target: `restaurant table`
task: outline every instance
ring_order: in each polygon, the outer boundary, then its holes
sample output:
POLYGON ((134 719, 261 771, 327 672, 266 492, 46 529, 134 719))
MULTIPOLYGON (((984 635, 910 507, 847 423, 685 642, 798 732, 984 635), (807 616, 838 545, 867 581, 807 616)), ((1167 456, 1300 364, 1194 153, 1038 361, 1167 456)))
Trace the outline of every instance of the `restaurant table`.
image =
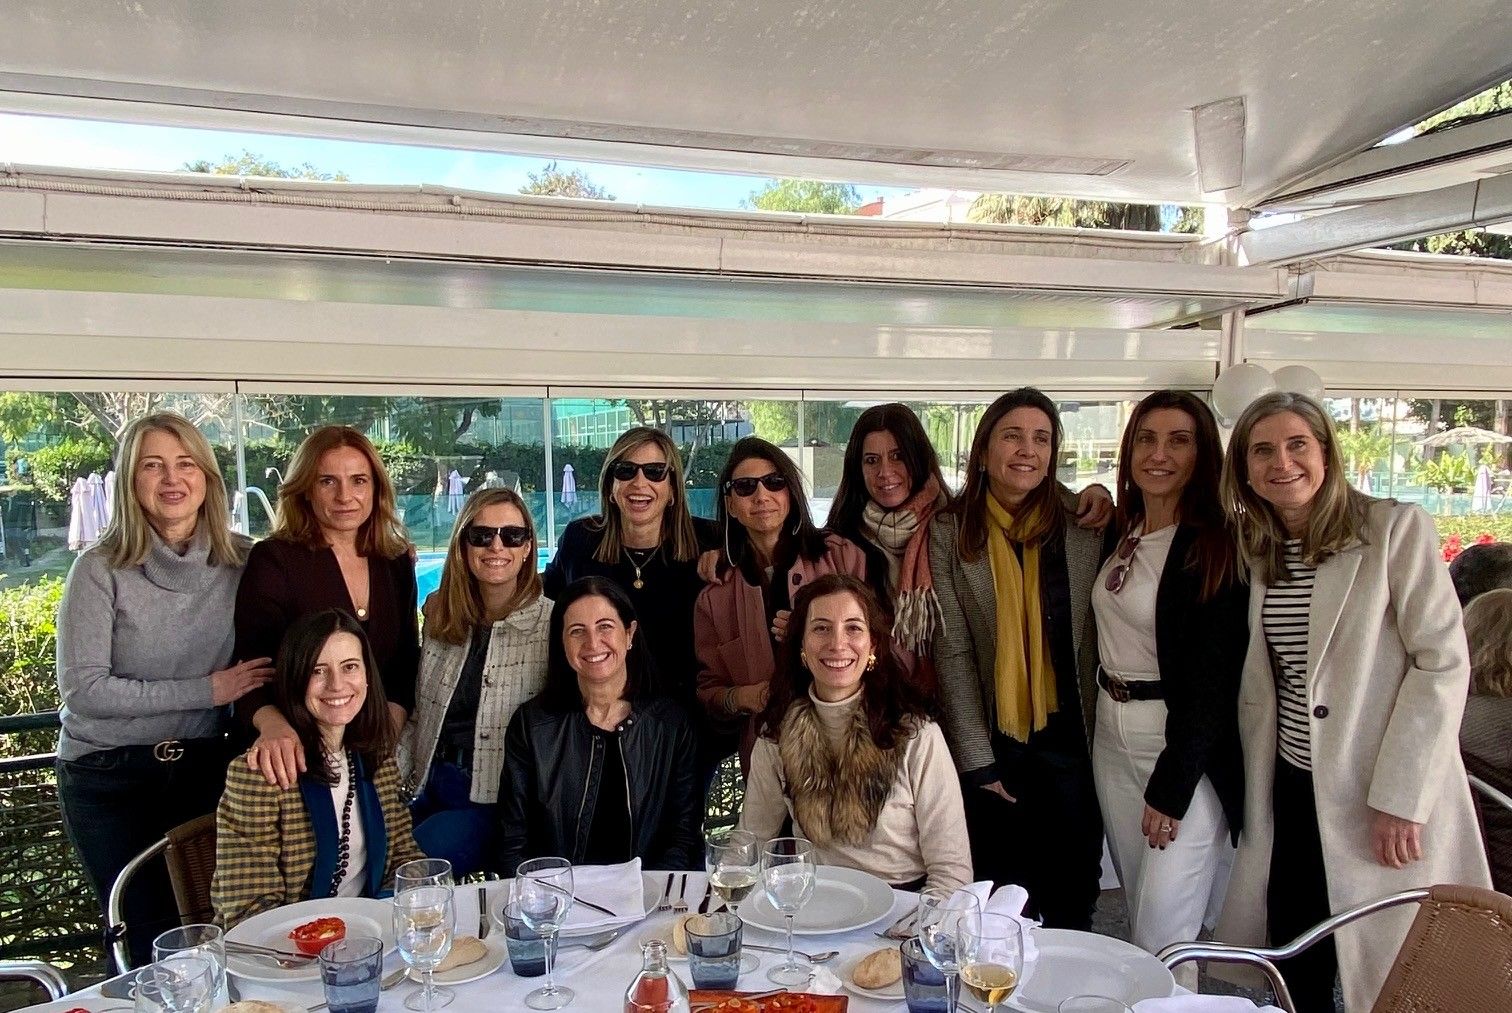
MULTIPOLYGON (((605 949, 593 953, 580 948, 562 951, 553 979, 572 988, 577 996, 567 1009, 576 1013, 622 1013, 624 992, 642 965, 641 940, 656 936, 670 943, 675 913, 653 911, 644 920, 629 927, 605 949)), ((896 944, 875 935, 915 909, 918 894, 894 889, 892 911, 873 925, 843 933, 794 936, 795 949, 805 951, 839 950, 839 956, 821 966, 835 976, 821 975, 816 981, 831 986, 808 989, 847 994, 851 1013, 897 1013, 907 1008, 903 1001, 863 997, 840 987, 839 978, 849 965, 873 949, 896 944)), ((450 986, 456 996, 447 1013, 491 1013, 525 1009, 524 996, 545 982, 543 977, 521 978, 514 975, 507 961, 498 971, 472 983, 450 986)), ((295 1013, 324 1000, 320 980, 274 985, 231 976, 241 998, 279 1003, 295 1013)), ((455 897, 457 935, 476 934, 478 923, 478 885, 486 887, 490 912, 497 913, 504 900, 507 881, 458 886, 455 897)), ((766 977, 767 970, 784 959, 781 953, 759 952, 759 968, 741 976, 737 986, 741 991, 765 991, 774 987, 766 977)), ((378 1013, 404 1013, 403 999, 420 986, 404 982, 380 995, 378 1013)), ((783 934, 745 925, 743 940, 781 948, 785 942, 783 934)), ((689 872, 685 896, 694 911, 705 894, 706 874, 689 872)), ((692 988, 687 960, 672 960, 671 969, 692 988)), ((403 966, 396 950, 385 957, 385 974, 403 966)), ((72 995, 81 999, 100 996, 100 984, 72 995)), ((962 996, 962 1010, 981 1009, 962 996)), ((489 937, 502 936, 503 929, 495 922, 489 937)), ((650 872, 649 876, 665 878, 667 873, 650 872)))

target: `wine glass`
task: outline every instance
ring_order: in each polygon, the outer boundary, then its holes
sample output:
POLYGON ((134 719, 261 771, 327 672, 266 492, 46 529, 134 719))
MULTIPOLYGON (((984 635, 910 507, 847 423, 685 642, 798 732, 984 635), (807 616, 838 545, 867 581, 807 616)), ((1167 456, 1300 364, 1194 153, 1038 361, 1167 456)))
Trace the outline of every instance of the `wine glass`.
POLYGON ((453 941, 455 913, 452 887, 444 885, 416 886, 395 894, 393 901, 393 917, 398 949, 403 960, 423 974, 423 989, 406 997, 405 1004, 407 1009, 429 1013, 435 1008, 447 1006, 455 997, 450 989, 434 986, 433 973, 450 951, 453 941))
POLYGON ((215 1002, 217 1006, 229 1004, 226 980, 226 961, 225 946, 222 929, 212 924, 192 924, 175 927, 162 933, 153 941, 153 961, 163 961, 179 953, 190 953, 198 955, 210 961, 215 975, 215 1002))
POLYGON ((213 960, 202 953, 178 952, 147 966, 136 973, 134 993, 134 1013, 207 1013, 213 1004, 216 986, 216 972, 213 960))
POLYGON ((794 950, 793 931, 795 915, 808 903, 814 893, 816 868, 813 844, 803 838, 776 838, 768 842, 761 857, 760 864, 764 894, 775 910, 785 916, 788 955, 783 963, 770 969, 767 976, 772 982, 786 986, 797 986, 807 983, 814 973, 810 964, 798 960, 794 950))
POLYGON ((444 859, 426 858, 407 862, 399 866, 395 872, 395 895, 417 887, 428 886, 442 886, 451 887, 455 885, 451 863, 444 859))
POLYGON ((948 1006, 952 1011, 957 1008, 959 996, 959 973, 961 965, 958 950, 958 929, 963 922, 970 923, 979 916, 979 904, 976 897, 963 891, 955 892, 929 888, 921 893, 916 921, 918 941, 926 957, 945 977, 948 1006))
MULTIPOLYGON (((706 867, 711 888, 721 899, 723 906, 732 910, 751 893, 760 878, 760 850, 756 836, 748 831, 726 828, 709 830, 706 835, 706 867)), ((756 969, 760 963, 754 952, 742 952, 741 973, 747 973, 756 969)))
POLYGON ((974 918, 962 919, 957 931, 957 942, 960 980, 977 1000, 985 1004, 989 1013, 995 1013, 998 1006, 1013 994, 1022 976, 1024 947, 1022 927, 1014 917, 998 914, 982 914, 974 918))
POLYGON ((545 940, 545 959, 546 983, 526 995, 526 1006, 538 1010, 555 1010, 570 1004, 576 996, 571 988, 555 984, 553 978, 554 939, 565 921, 574 901, 573 868, 566 858, 548 857, 528 860, 520 864, 510 887, 512 902, 516 904, 522 921, 545 940))

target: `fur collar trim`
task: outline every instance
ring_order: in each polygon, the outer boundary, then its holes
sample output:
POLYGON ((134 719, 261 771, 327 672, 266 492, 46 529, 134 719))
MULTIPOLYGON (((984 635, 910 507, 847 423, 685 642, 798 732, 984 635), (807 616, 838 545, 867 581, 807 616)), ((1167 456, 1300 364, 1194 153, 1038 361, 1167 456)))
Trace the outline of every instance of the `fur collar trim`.
POLYGON ((811 700, 801 697, 790 706, 781 725, 778 748, 795 821, 807 838, 821 846, 832 844, 859 845, 869 838, 898 776, 904 754, 900 744, 884 752, 872 740, 861 705, 854 708, 840 742, 832 748, 811 700))

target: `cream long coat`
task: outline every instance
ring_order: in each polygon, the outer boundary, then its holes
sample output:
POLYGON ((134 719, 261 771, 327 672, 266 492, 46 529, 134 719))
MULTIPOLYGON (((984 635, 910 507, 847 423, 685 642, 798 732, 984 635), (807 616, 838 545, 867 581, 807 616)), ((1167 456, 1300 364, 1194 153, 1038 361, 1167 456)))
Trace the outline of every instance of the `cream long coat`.
MULTIPOLYGON (((1310 608, 1308 660, 1313 776, 1331 909, 1335 912, 1398 891, 1441 883, 1491 885, 1457 738, 1469 680, 1468 652, 1455 591, 1440 556, 1433 520, 1419 507, 1376 499, 1369 508, 1369 542, 1338 553, 1319 566, 1310 608), (1424 859, 1398 871, 1378 864, 1371 852, 1373 809, 1421 823, 1424 859)), ((1266 585, 1257 579, 1251 595, 1250 643, 1241 682, 1239 719, 1245 766, 1245 824, 1218 933, 1220 939, 1255 945, 1266 941, 1266 900, 1273 830, 1272 809, 1277 733, 1276 687, 1261 621, 1266 585)), ((1367 1011, 1374 1002, 1414 914, 1410 907, 1379 913, 1341 931, 1336 938, 1347 1010, 1367 1011)))

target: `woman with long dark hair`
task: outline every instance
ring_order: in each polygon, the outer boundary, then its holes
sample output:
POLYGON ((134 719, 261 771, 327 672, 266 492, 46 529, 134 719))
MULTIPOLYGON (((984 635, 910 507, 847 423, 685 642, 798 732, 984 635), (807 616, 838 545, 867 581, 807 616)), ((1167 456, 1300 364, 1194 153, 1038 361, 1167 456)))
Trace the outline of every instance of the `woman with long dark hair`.
POLYGON ((784 819, 792 818, 794 833, 815 843, 818 862, 861 869, 904 889, 956 889, 970 880, 971 864, 959 783, 930 702, 910 683, 891 647, 884 611, 867 584, 854 575, 828 574, 804 585, 795 596, 789 631, 765 708, 756 720, 760 736, 755 746, 740 825, 763 840, 780 835, 784 819))
POLYGON ((395 731, 371 647, 360 624, 344 610, 330 609, 308 615, 292 624, 281 644, 274 690, 275 704, 288 721, 310 762, 295 788, 283 789, 269 783, 246 762, 232 762, 217 813, 216 865, 210 894, 218 922, 228 928, 255 914, 314 897, 377 897, 390 891, 395 868, 423 856, 414 841, 409 811, 402 798, 394 753, 395 731))
POLYGON ((720 499, 719 516, 724 545, 723 564, 732 570, 728 580, 707 585, 698 597, 694 621, 695 646, 700 664, 697 696, 713 720, 739 730, 742 767, 748 765, 755 729, 749 718, 763 708, 776 658, 773 629, 779 615, 788 612, 798 591, 814 578, 834 572, 863 576, 866 563, 859 547, 844 538, 819 531, 813 526, 798 467, 781 449, 758 437, 746 437, 736 444, 719 478, 720 499))
POLYGON ((1102 833, 1088 750, 1095 698, 1096 632, 1091 615, 1090 594, 1101 560, 1100 536, 1069 523, 1075 503, 1053 479, 1062 433, 1054 403, 1035 388, 1021 388, 999 397, 984 413, 971 444, 966 487, 952 506, 934 518, 929 557, 944 620, 933 644, 947 740, 961 776, 977 877, 1018 883, 1028 890, 1030 908, 1050 927, 1087 930, 1099 891, 1102 833))
POLYGON ((412 809, 417 840, 428 855, 449 859, 458 875, 481 869, 496 854, 491 842, 506 728, 517 707, 541 690, 546 678, 551 602, 543 596, 537 569, 537 536, 527 505, 513 489, 482 489, 468 497, 455 522, 438 589, 426 600, 424 636, 416 690, 416 709, 406 728, 400 755, 401 772, 418 793, 412 809))
MULTIPOLYGON (((1153 953, 1174 942, 1198 938, 1206 914, 1221 898, 1242 819, 1243 787, 1237 723, 1238 685, 1248 638, 1248 590, 1239 571, 1235 541, 1219 496, 1222 449, 1212 411, 1189 391, 1167 390, 1148 395, 1133 409, 1119 451, 1116 551, 1106 562, 1092 593, 1101 659, 1092 763, 1104 825, 1129 912, 1132 941, 1153 953)), ((1194 964, 1187 986, 1197 986, 1194 964)))
POLYGON ((562 855, 576 864, 611 864, 637 857, 653 869, 690 869, 702 863, 699 829, 702 810, 691 721, 679 703, 655 693, 635 611, 619 585, 605 578, 587 577, 565 587, 551 612, 547 682, 542 692, 519 708, 508 725, 498 799, 498 868, 509 877, 525 858, 562 855))

